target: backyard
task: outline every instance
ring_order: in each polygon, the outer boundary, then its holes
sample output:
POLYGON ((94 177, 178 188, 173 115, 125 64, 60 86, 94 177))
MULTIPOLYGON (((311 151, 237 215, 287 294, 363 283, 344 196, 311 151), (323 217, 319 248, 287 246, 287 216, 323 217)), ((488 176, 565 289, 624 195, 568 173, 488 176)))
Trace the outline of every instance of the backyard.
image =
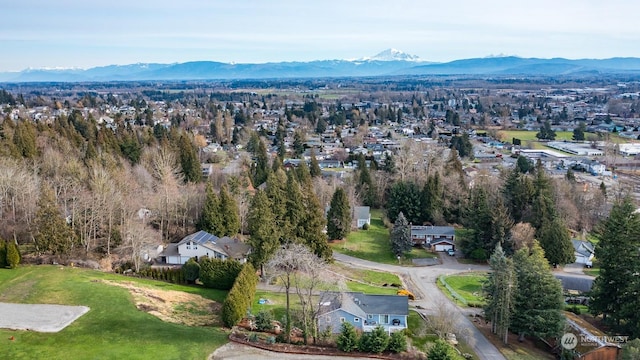
POLYGON ((391 248, 389 237, 389 230, 384 224, 382 218, 382 210, 375 209, 371 211, 371 224, 368 230, 360 229, 352 232, 347 236, 346 240, 333 242, 331 245, 334 251, 347 255, 370 261, 388 264, 393 264, 412 265, 413 259, 426 258, 437 258, 438 255, 421 248, 413 248, 411 252, 398 261, 391 248))

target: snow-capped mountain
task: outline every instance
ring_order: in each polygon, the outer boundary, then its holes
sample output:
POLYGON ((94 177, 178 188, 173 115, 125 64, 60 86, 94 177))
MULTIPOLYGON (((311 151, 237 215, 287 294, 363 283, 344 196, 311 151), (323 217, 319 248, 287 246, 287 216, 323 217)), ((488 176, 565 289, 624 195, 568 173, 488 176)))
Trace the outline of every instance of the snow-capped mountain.
POLYGON ((422 60, 418 56, 409 54, 399 50, 393 48, 389 48, 371 57, 365 59, 365 60, 378 61, 411 61, 418 62, 422 60))

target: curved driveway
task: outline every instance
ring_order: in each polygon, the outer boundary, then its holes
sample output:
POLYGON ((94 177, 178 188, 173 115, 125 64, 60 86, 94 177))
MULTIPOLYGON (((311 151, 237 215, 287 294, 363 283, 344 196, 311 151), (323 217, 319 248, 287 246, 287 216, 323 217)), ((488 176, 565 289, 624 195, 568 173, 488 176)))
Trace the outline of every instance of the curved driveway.
POLYGON ((506 359, 494 345, 490 343, 465 315, 462 310, 451 302, 436 286, 436 281, 439 276, 475 270, 489 270, 487 265, 472 265, 460 264, 453 258, 446 256, 441 257, 443 263, 439 265, 426 267, 403 267, 372 262, 337 253, 334 253, 334 258, 338 261, 357 267, 391 272, 399 275, 408 283, 407 287, 416 294, 419 299, 411 303, 415 306, 420 306, 428 312, 433 312, 436 306, 446 306, 448 313, 455 314, 456 333, 464 336, 466 341, 473 349, 479 358, 483 360, 502 360, 506 359))

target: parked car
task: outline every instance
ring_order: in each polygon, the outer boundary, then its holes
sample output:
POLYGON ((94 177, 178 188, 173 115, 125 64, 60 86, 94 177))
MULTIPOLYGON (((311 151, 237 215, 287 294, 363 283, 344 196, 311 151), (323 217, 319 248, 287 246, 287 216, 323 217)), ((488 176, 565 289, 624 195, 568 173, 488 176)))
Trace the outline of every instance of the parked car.
POLYGON ((451 256, 455 256, 455 250, 451 249, 448 249, 447 252, 448 255, 451 256))

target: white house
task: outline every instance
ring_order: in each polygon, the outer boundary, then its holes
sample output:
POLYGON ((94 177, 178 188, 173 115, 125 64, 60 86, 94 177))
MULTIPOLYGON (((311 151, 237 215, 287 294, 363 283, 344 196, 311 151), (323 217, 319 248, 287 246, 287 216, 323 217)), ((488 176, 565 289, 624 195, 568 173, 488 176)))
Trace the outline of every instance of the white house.
POLYGON ((162 263, 169 265, 180 265, 185 263, 192 257, 197 260, 202 257, 225 259, 234 259, 244 263, 250 251, 250 246, 239 240, 226 237, 220 238, 205 231, 199 231, 187 236, 177 243, 169 244, 163 252, 159 256, 162 263))

